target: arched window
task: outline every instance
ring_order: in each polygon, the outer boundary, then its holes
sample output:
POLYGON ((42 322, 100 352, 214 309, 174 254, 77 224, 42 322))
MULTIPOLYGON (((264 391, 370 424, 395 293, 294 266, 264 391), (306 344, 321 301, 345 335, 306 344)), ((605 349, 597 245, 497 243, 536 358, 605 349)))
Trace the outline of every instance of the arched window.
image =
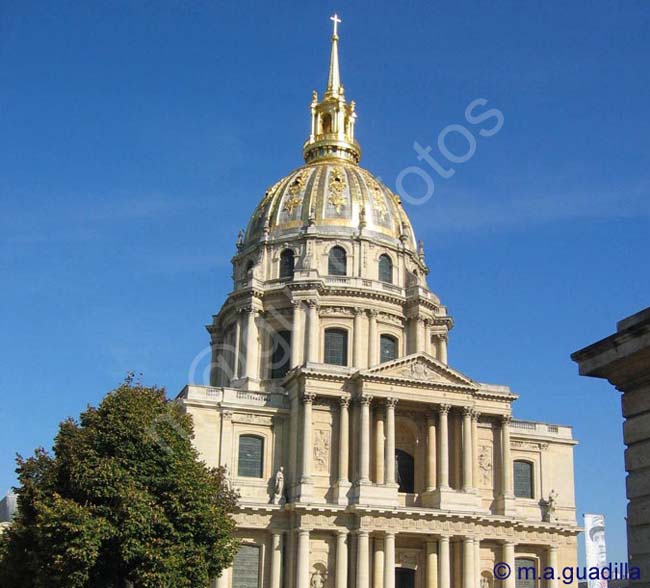
POLYGON ((332 131, 332 118, 330 114, 327 113, 323 115, 322 120, 322 129, 323 133, 331 133, 332 131))
POLYGON ((347 275, 347 258, 345 250, 341 246, 336 246, 330 249, 328 261, 328 275, 343 276, 347 275))
POLYGON ((287 330, 281 331, 274 331, 271 336, 271 378, 280 378, 285 376, 290 367, 291 351, 291 332, 287 330))
POLYGON ((391 258, 388 255, 384 254, 379 257, 378 276, 380 281, 391 284, 393 283, 393 266, 391 258))
POLYGON ((294 251, 290 249, 286 249, 282 251, 280 258, 280 278, 293 278, 294 274, 294 251))
POLYGON ((400 449, 395 449, 395 470, 397 477, 397 482, 399 486, 398 491, 404 493, 414 493, 414 458, 408 453, 400 449))
POLYGON ((253 260, 249 260, 246 265, 246 273, 250 272, 254 267, 254 263, 253 260))
POLYGON ((534 498, 533 487, 533 465, 531 462, 520 460, 516 460, 513 464, 513 471, 514 489, 515 497, 522 498, 534 498))
POLYGON ((516 588, 534 588, 538 585, 537 578, 537 564, 536 560, 529 558, 515 558, 515 584, 516 588))
POLYGON ((348 366, 348 335, 347 330, 335 328, 325 330, 324 363, 344 366, 348 366))
POLYGON ((380 337, 380 362, 383 363, 397 358, 398 350, 398 343, 396 338, 390 335, 382 334, 380 337))
POLYGON ((257 588, 260 584, 260 574, 261 552, 260 546, 255 545, 244 544, 240 546, 238 553, 234 557, 232 569, 232 584, 233 588, 257 588))
POLYGON ((240 435, 239 440, 238 467, 238 476, 243 477, 263 478, 263 462, 264 438, 254 435, 240 435))

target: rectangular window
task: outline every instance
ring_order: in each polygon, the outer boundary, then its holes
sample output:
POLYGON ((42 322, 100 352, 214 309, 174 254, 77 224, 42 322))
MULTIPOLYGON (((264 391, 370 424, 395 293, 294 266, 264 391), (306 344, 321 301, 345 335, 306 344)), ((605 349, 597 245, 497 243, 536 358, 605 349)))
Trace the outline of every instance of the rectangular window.
POLYGON ((263 461, 264 439, 261 437, 253 435, 240 435, 239 440, 238 476, 243 477, 248 477, 261 478, 263 475, 263 461))
POLYGON ((348 356, 347 331, 340 329, 329 329, 325 331, 325 344, 324 363, 343 366, 348 366, 348 356))
POLYGON ((260 547, 253 545, 242 545, 234 558, 232 572, 232 588, 259 588, 260 580, 260 547))
POLYGON ((291 331, 277 331, 272 333, 271 340, 272 349, 271 366, 271 378, 281 378, 285 376, 290 367, 291 353, 291 331))
POLYGON ((526 461, 515 461, 513 465, 514 489, 515 496, 521 498, 533 498, 533 467, 531 463, 526 461))

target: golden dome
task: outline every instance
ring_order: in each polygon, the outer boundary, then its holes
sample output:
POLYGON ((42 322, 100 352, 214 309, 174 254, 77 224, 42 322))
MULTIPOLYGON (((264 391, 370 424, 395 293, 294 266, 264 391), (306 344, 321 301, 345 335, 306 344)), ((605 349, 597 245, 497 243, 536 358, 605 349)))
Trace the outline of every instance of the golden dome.
POLYGON ((298 168, 269 188, 252 216, 247 229, 243 245, 247 246, 267 237, 272 239, 296 237, 308 230, 321 234, 349 238, 358 233, 398 247, 402 245, 415 253, 416 245, 411 225, 398 197, 366 170, 346 161, 334 159, 327 161, 318 161, 298 168))
POLYGON ((369 172, 358 166, 361 150, 354 137, 357 114, 355 102, 346 100, 339 70, 337 25, 342 21, 335 14, 331 19, 334 23, 327 87, 321 100, 314 90, 310 106, 311 116, 311 131, 303 147, 303 154, 306 165, 295 170, 268 189, 251 218, 244 238, 238 245, 244 249, 263 240, 290 238, 306 233, 349 238, 358 235, 379 240, 389 245, 416 252, 417 248, 411 224, 401 205, 401 200, 369 172))

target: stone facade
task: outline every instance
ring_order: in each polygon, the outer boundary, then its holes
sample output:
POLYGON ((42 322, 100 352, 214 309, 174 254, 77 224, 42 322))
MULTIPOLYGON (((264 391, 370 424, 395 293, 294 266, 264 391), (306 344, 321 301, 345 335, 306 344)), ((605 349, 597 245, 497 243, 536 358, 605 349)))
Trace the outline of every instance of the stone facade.
POLYGON ((633 587, 650 587, 650 498, 650 307, 619 322, 616 333, 573 354, 572 359, 578 363, 581 375, 606 379, 622 393, 622 413, 624 418, 625 466, 628 475, 626 481, 628 504, 627 526, 629 563, 640 568, 641 580, 630 582, 633 587))
POLYGON ((503 560, 513 568, 517 559, 531 560, 537 568, 576 566, 576 525, 573 471, 573 439, 570 427, 512 419, 512 404, 518 397, 505 386, 480 383, 450 367, 446 345, 454 321, 427 284, 428 266, 399 198, 359 165, 360 149, 354 138, 355 105, 345 99, 338 72, 338 35, 334 32, 327 89, 321 101, 314 92, 311 132, 303 149, 306 164, 268 189, 240 237, 233 262, 234 288, 208 328, 212 343, 211 386, 187 385, 178 398, 195 422, 195 444, 209 466, 225 466, 241 497, 236 519, 243 547, 233 567, 214 582, 220 588, 393 588, 397 587, 432 588, 515 588, 515 577, 495 583, 493 565, 503 560))

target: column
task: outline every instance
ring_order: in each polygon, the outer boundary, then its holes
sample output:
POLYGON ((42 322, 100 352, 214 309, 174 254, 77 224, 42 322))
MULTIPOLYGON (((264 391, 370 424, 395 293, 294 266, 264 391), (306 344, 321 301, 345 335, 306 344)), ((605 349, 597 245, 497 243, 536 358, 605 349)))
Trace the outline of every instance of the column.
POLYGON ((368 310, 369 320, 368 349, 368 367, 372 367, 378 364, 377 347, 378 342, 377 339, 377 310, 368 310))
POLYGON ((369 535, 367 531, 359 530, 358 532, 357 545, 357 564, 356 568, 357 574, 357 581, 356 588, 370 588, 369 583, 369 535))
POLYGON ((247 311, 246 344, 245 358, 245 375, 249 378, 255 380, 259 380, 259 355, 258 332, 256 318, 259 310, 250 307, 247 311))
MULTIPOLYGON (((558 574, 558 547, 553 545, 548 547, 547 552, 547 566, 554 570, 554 574, 558 574)), ((557 576, 547 581, 547 588, 558 588, 558 580, 557 576)))
POLYGON ((474 564, 474 539, 466 536, 463 540, 463 549, 462 582, 463 588, 476 588, 477 585, 474 578, 475 569, 474 564))
POLYGON ((338 466, 338 481, 346 483, 349 481, 349 398, 340 398, 339 403, 339 443, 338 466))
POLYGON ((374 411, 376 415, 374 433, 374 441, 375 449, 374 453, 375 471, 374 482, 377 484, 385 484, 385 435, 384 426, 385 416, 378 409, 374 411))
MULTIPOLYGON (((426 588, 437 588, 438 584, 438 555, 436 542, 431 541, 426 541, 426 588)), ((450 587, 441 586, 441 588, 448 588, 450 587)))
POLYGON ((513 496, 512 481, 512 470, 510 444, 510 427, 511 417, 507 415, 502 417, 501 434, 501 492, 502 496, 507 497, 513 496))
POLYGON ((449 363, 448 362, 448 337, 447 335, 443 335, 441 339, 441 349, 440 360, 445 364, 449 363))
POLYGON ((228 588, 230 584, 230 576, 232 568, 227 568, 222 571, 220 576, 216 578, 216 582, 213 582, 216 584, 216 588, 228 588))
POLYGON ((473 484, 472 474, 473 470, 472 457, 472 409, 469 407, 464 407, 463 411, 462 440, 463 468, 463 492, 472 492, 473 484))
POLYGON ((235 324, 234 358, 233 373, 232 379, 236 379, 239 378, 241 371, 240 365, 241 361, 240 355, 241 341, 241 310, 237 310, 237 314, 235 324))
POLYGON ((449 489, 449 459, 448 436, 448 414, 450 409, 450 405, 440 405, 439 410, 438 443, 438 489, 449 489))
POLYGON ((511 542, 505 542, 503 545, 503 552, 502 561, 510 567, 511 572, 507 579, 503 580, 502 583, 503 588, 516 588, 515 552, 515 544, 511 542))
POLYGON ((426 488, 427 492, 435 491, 436 483, 436 428, 435 417, 432 415, 427 415, 427 477, 426 488))
POLYGON ((302 301, 294 300, 292 303, 294 308, 293 313, 293 318, 291 340, 291 366, 292 368, 301 364, 302 362, 302 352, 304 347, 303 324, 304 311, 303 313, 302 301))
POLYGON ((414 351, 418 353, 424 351, 423 321, 423 317, 414 317, 413 321, 415 332, 415 349, 414 351))
POLYGON ((353 367, 358 369, 366 367, 368 358, 367 356, 365 362, 362 356, 366 353, 365 346, 365 339, 363 336, 363 329, 362 327, 364 315, 364 311, 359 308, 355 308, 354 311, 353 338, 353 367))
POLYGON ((319 312, 318 314, 319 306, 315 300, 310 300, 307 302, 308 306, 308 330, 307 353, 307 361, 312 362, 319 362, 318 350, 319 328, 319 312))
POLYGON ((375 538, 373 541, 374 545, 373 560, 373 577, 372 588, 383 588, 384 580, 384 540, 381 538, 375 538))
POLYGON ((348 584, 348 543, 347 545, 348 534, 347 530, 337 530, 336 562, 335 579, 335 588, 347 588, 348 584))
POLYGON ((270 588, 281 588, 282 557, 282 533, 278 531, 272 531, 271 554, 271 570, 270 575, 271 583, 270 588))
POLYGON ((373 398, 369 396, 363 396, 359 399, 360 405, 359 452, 359 481, 362 485, 370 483, 369 476, 370 450, 370 405, 373 398))
POLYGON ((385 428, 385 458, 384 473, 386 485, 396 485, 395 466, 395 407, 398 401, 393 398, 386 398, 386 405, 385 428))
POLYGON ((296 588, 309 588, 309 560, 310 544, 309 531, 307 530, 301 529, 297 531, 298 535, 297 548, 297 561, 296 565, 297 569, 296 580, 296 588))
POLYGON ((391 532, 386 532, 384 538, 384 588, 395 588, 395 534, 391 532))
POLYGON ((450 583, 450 568, 451 564, 450 559, 450 541, 448 536, 441 536, 438 542, 439 550, 439 555, 438 559, 439 569, 438 579, 440 588, 451 588, 450 583))
POLYGON ((301 484, 307 484, 311 483, 311 457, 313 449, 312 436, 312 407, 315 394, 311 393, 303 393, 303 426, 301 472, 301 484))
POLYGON ((481 566, 480 543, 480 538, 476 537, 474 541, 475 552, 474 555, 474 561, 475 573, 474 571, 475 584, 477 587, 480 586, 481 578, 481 566))
POLYGON ((431 322, 429 319, 425 319, 424 324, 424 343, 425 347, 424 350, 428 355, 432 355, 431 336, 431 322))
POLYGON ((478 460, 479 456, 478 431, 478 421, 481 413, 477 411, 472 411, 472 448, 473 484, 474 488, 478 488, 480 483, 479 480, 479 469, 478 460))
MULTIPOLYGON (((290 460, 289 464, 290 478, 290 485, 295 485, 299 482, 298 449, 298 434, 300 418, 300 402, 297 393, 291 398, 290 409, 290 460)), ((292 493, 289 493, 290 498, 292 498, 292 493)))

